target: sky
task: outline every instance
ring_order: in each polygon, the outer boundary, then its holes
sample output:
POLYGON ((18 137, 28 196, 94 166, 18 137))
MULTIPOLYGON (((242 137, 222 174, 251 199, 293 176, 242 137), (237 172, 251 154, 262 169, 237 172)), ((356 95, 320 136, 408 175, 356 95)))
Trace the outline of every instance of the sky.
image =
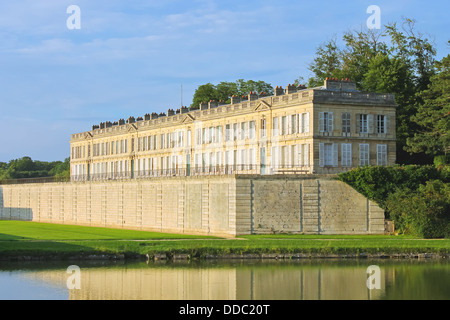
POLYGON ((268 82, 273 86, 286 86, 300 77, 307 79, 311 76, 307 66, 313 61, 318 46, 333 38, 341 39, 344 31, 365 29, 371 14, 366 11, 371 4, 380 7, 381 25, 401 21, 403 17, 416 19, 416 29, 434 41, 438 59, 449 54, 450 26, 448 15, 450 4, 449 0, 418 1, 352 0, 348 1, 256 0, 239 1, 233 0, 130 0, 0 0, 0 163, 27 156, 42 161, 62 161, 69 156, 71 134, 89 131, 93 125, 103 122, 142 116, 147 113, 162 112, 191 104, 194 92, 201 84, 242 79, 268 82), (71 5, 77 5, 79 13, 68 9, 71 5))

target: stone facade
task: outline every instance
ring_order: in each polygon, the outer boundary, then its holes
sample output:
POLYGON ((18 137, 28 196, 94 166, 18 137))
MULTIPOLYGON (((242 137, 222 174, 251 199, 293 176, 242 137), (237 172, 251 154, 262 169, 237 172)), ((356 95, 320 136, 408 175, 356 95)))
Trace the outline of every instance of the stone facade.
POLYGON ((290 85, 285 89, 277 86, 274 96, 252 93, 244 97, 233 97, 230 105, 211 101, 196 108, 183 108, 162 114, 148 114, 141 118, 130 117, 126 121, 122 119, 115 123, 107 122, 94 126, 91 131, 71 135, 71 173, 73 181, 142 178, 168 176, 243 174, 332 174, 367 165, 393 165, 396 159, 396 107, 393 95, 358 92, 355 84, 347 80, 327 79, 322 87, 309 89, 290 85))
POLYGON ((235 236, 251 234, 286 233, 303 234, 384 234, 384 211, 350 187, 343 183, 330 178, 313 175, 308 176, 290 175, 285 176, 271 175, 229 175, 223 176, 176 177, 147 179, 136 179, 124 181, 98 181, 42 184, 7 185, 0 186, 0 220, 21 220, 52 223, 192 234, 226 236, 235 236))

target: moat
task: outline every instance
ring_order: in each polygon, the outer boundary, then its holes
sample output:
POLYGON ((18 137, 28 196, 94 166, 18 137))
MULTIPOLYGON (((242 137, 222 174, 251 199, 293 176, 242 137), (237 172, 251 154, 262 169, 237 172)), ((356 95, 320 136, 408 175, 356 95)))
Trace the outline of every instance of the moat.
POLYGON ((391 260, 358 260, 343 260, 254 261, 252 260, 188 262, 104 262, 0 262, 0 300, 6 300, 231 300, 239 300, 450 300, 450 263, 446 260, 391 260))

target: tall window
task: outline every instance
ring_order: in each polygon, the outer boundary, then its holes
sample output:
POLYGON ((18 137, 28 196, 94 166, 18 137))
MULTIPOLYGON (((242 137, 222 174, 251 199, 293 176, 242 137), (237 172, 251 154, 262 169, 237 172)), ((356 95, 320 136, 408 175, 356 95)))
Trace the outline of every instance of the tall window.
POLYGON ((387 145, 377 145, 377 165, 380 166, 386 166, 387 164, 387 145))
POLYGON ((386 116, 384 115, 377 115, 377 133, 380 134, 385 134, 386 132, 386 116))
POLYGON ((368 133, 369 131, 368 115, 366 114, 360 114, 360 128, 359 132, 362 133, 368 133))
POLYGON ((261 137, 266 137, 266 121, 265 119, 261 119, 261 137))
POLYGON ((225 128, 225 141, 230 141, 231 139, 231 125, 229 124, 227 124, 225 128))
POLYGON ((299 114, 299 133, 309 133, 309 113, 301 113, 303 114, 299 114))
POLYGON ((342 144, 341 147, 341 163, 342 167, 351 167, 352 165, 352 144, 342 144))
POLYGON ((350 133, 350 113, 343 113, 342 116, 342 132, 345 133, 350 133))
POLYGON ((240 134, 240 140, 245 140, 246 136, 246 127, 247 127, 245 122, 243 122, 241 123, 240 134))
POLYGON ((274 136, 278 136, 279 134, 279 126, 278 119, 279 119, 278 117, 274 117, 273 119, 272 126, 272 135, 274 136))
POLYGON ((290 134, 294 134, 298 133, 298 127, 297 129, 298 122, 297 118, 298 116, 296 113, 295 115, 291 115, 291 119, 290 119, 291 121, 290 134))
POLYGON ((284 115, 281 119, 281 135, 286 135, 287 133, 287 117, 285 116, 284 115))
POLYGON ((338 165, 338 144, 324 143, 320 143, 319 146, 319 163, 320 167, 328 166, 332 166, 337 167, 338 165))
POLYGON ((254 139, 256 135, 255 126, 255 121, 251 121, 250 123, 249 121, 249 139, 254 139))
POLYGON ((359 164, 361 166, 367 166, 370 164, 369 161, 369 144, 360 144, 359 147, 359 159, 360 157, 359 164))
POLYGON ((331 132, 334 130, 333 125, 333 113, 331 112, 321 112, 319 115, 319 131, 322 132, 331 132))

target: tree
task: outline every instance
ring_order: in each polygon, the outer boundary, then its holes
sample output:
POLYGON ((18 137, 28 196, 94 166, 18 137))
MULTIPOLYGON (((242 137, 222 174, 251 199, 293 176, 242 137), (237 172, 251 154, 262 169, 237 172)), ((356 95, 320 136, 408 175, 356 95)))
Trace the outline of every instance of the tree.
POLYGON ((211 100, 219 101, 223 101, 230 104, 230 99, 233 95, 240 96, 249 94, 251 92, 257 92, 259 93, 264 92, 269 95, 273 95, 274 91, 271 85, 263 81, 259 81, 239 79, 235 82, 220 82, 217 86, 210 83, 205 84, 198 87, 194 94, 193 101, 191 107, 197 107, 202 102, 208 102, 211 100))
POLYGON ((314 76, 310 78, 308 83, 309 87, 315 87, 323 85, 324 81, 327 77, 343 78, 343 73, 342 69, 343 65, 342 58, 342 54, 336 42, 336 39, 333 39, 323 44, 316 50, 316 56, 313 62, 309 65, 308 69, 313 72, 314 76))
POLYGON ((423 35, 415 30, 415 21, 410 19, 404 19, 400 30, 396 23, 385 26, 383 30, 371 30, 353 31, 345 33, 343 37, 343 49, 338 46, 336 40, 332 40, 322 46, 317 50, 315 59, 309 68, 314 74, 309 80, 309 86, 321 86, 326 77, 348 78, 355 82, 359 90, 383 93, 391 93, 395 95, 397 107, 397 162, 402 164, 423 163, 431 163, 432 159, 423 153, 411 154, 411 149, 407 149, 407 141, 412 138, 419 128, 418 124, 412 121, 412 117, 417 113, 419 106, 424 102, 421 93, 426 89, 434 72, 434 57, 436 53, 432 43, 423 35))
POLYGON ((417 114, 411 118, 420 128, 416 131, 413 137, 408 138, 407 143, 407 150, 413 153, 424 153, 433 157, 449 154, 450 148, 450 78, 450 55, 448 55, 440 61, 436 62, 436 67, 437 73, 430 78, 430 83, 429 88, 421 93, 420 96, 423 100, 423 104, 418 107, 417 114))
POLYGON ((193 107, 197 107, 203 102, 208 102, 211 100, 216 100, 217 98, 217 91, 216 87, 212 84, 211 83, 207 83, 198 87, 194 94, 193 101, 191 106, 193 107))
POLYGON ((60 161, 49 162, 39 161, 34 161, 29 157, 26 156, 19 159, 15 159, 8 162, 10 163, 0 163, 0 180, 14 179, 33 178, 57 176, 60 177, 70 177, 70 158, 66 158, 64 162, 60 161))

